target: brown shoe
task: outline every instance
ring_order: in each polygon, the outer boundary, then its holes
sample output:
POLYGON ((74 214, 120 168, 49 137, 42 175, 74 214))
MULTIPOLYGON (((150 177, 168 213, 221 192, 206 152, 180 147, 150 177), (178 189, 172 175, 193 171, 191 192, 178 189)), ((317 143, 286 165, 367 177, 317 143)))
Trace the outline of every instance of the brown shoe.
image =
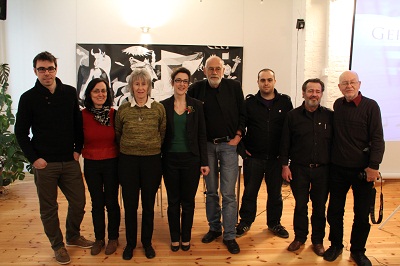
POLYGON ((105 244, 104 240, 97 240, 96 238, 96 240, 91 248, 91 255, 98 255, 101 251, 105 244))
POLYGON ((105 254, 108 255, 110 255, 116 252, 118 244, 118 239, 114 239, 116 240, 109 240, 105 250, 105 254))
POLYGON ((295 240, 288 246, 287 250, 290 251, 295 251, 299 249, 303 243, 297 240, 295 240))
POLYGON ((315 254, 319 256, 323 256, 325 252, 325 248, 324 248, 323 244, 313 244, 313 247, 312 248, 315 254))

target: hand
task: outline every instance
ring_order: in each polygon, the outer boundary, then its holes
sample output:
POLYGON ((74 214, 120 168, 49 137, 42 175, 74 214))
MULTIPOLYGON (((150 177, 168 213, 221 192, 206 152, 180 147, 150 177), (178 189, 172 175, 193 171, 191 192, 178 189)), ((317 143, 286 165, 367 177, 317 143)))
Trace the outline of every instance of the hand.
POLYGON ((79 161, 80 153, 76 152, 74 152, 73 155, 75 161, 79 161))
POLYGON ((236 146, 238 145, 241 139, 240 136, 236 135, 235 136, 235 137, 228 142, 229 145, 236 146))
POLYGON ((249 156, 251 156, 251 153, 249 151, 245 150, 245 153, 249 156))
POLYGON ((366 172, 367 177, 366 181, 369 182, 374 182, 378 180, 380 176, 379 174, 379 170, 376 170, 368 167, 363 170, 366 172))
POLYGON ((200 166, 200 171, 203 176, 207 176, 209 174, 210 170, 211 169, 207 166, 202 166, 201 168, 200 166))
POLYGON ((289 167, 290 166, 285 165, 283 166, 282 167, 282 178, 286 181, 290 183, 291 179, 292 181, 292 176, 291 171, 289 167))
POLYGON ((37 169, 42 169, 46 168, 47 164, 47 162, 42 158, 37 159, 33 164, 33 167, 37 169))

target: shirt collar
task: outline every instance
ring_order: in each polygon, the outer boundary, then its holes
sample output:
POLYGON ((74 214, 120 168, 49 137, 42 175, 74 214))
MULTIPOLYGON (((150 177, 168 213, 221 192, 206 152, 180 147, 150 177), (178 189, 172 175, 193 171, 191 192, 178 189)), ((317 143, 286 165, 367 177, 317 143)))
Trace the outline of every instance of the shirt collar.
POLYGON ((362 96, 361 92, 358 92, 358 93, 357 97, 352 100, 357 107, 359 104, 360 104, 362 96))
MULTIPOLYGON (((155 101, 152 98, 148 97, 148 99, 145 105, 146 107, 150 109, 151 108, 151 104, 155 101)), ((131 107, 133 107, 137 105, 139 108, 139 106, 136 102, 134 98, 135 97, 132 97, 131 102, 131 107)))

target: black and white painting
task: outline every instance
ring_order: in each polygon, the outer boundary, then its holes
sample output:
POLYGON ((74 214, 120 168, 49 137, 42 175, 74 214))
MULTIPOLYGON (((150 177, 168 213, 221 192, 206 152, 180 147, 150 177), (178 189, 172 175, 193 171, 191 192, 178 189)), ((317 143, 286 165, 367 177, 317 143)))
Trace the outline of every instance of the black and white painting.
POLYGON ((84 92, 89 81, 94 78, 100 77, 108 80, 114 94, 114 106, 117 107, 125 101, 130 100, 131 94, 127 87, 129 76, 134 69, 139 68, 144 68, 151 74, 153 85, 153 89, 150 96, 159 102, 173 94, 172 87, 170 83, 170 74, 174 68, 182 66, 187 68, 192 72, 191 83, 205 78, 203 71, 206 59, 212 55, 216 55, 220 57, 224 60, 225 68, 224 77, 227 78, 242 81, 242 69, 243 47, 221 46, 179 45, 151 45, 129 44, 77 44, 76 51, 77 75, 77 91, 80 102, 82 102, 84 92))

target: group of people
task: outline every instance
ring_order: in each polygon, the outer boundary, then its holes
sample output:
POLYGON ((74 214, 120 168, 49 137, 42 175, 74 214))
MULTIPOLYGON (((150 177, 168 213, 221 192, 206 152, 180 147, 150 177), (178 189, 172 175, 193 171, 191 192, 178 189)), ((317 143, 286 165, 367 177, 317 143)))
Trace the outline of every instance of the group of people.
POLYGON ((371 188, 379 176, 379 168, 384 152, 383 132, 379 107, 375 101, 361 95, 358 74, 352 71, 345 71, 339 78, 339 88, 344 96, 335 102, 333 111, 320 105, 325 83, 318 79, 308 79, 302 86, 304 102, 294 110, 290 97, 277 92, 274 70, 260 69, 257 80, 259 91, 245 99, 240 82, 224 78, 224 62, 219 56, 210 56, 203 69, 206 79, 191 84, 191 72, 183 67, 175 68, 170 76, 174 94, 159 103, 151 98, 152 82, 150 74, 144 69, 136 69, 130 74, 128 86, 133 98, 115 110, 112 106, 112 93, 108 81, 98 78, 90 80, 85 92, 84 109, 80 110, 75 88, 62 83, 57 77, 57 60, 50 52, 42 52, 33 59, 33 67, 37 80, 35 86, 23 94, 19 102, 15 130, 16 137, 28 160, 32 163, 39 201, 41 219, 58 263, 67 264, 71 261, 65 246, 77 246, 91 249, 91 255, 98 255, 105 246, 105 254, 110 255, 117 251, 121 215, 117 192, 121 184, 126 228, 126 244, 122 256, 126 260, 130 260, 137 245, 139 195, 142 208, 141 241, 146 257, 150 259, 156 256, 152 243, 155 197, 163 176, 168 198, 168 221, 172 251, 189 251, 195 206, 195 198, 201 174, 206 181, 206 214, 210 230, 202 238, 202 243, 209 243, 221 236, 229 252, 236 255, 241 250, 235 238, 245 235, 256 218, 257 197, 262 181, 265 180, 268 195, 266 216, 268 229, 278 237, 289 238, 289 233, 281 223, 283 204, 281 189, 283 180, 289 183, 296 202, 293 221, 295 237, 287 250, 296 251, 305 243, 308 233, 308 200, 312 200, 311 237, 314 252, 328 261, 333 261, 342 253, 344 208, 347 192, 352 186, 354 197, 354 220, 351 238, 351 258, 359 265, 372 265, 364 252, 370 227, 368 214, 371 188), (84 177, 92 200, 92 213, 95 241, 89 241, 80 234, 80 227, 85 211, 85 190, 79 163, 80 153, 84 159, 84 177), (58 186, 68 201, 65 244, 59 223, 57 197, 58 186), (239 154, 243 157, 244 185, 239 224, 235 188, 239 173, 239 154), (329 236, 332 245, 325 251, 323 244, 326 223, 325 206, 330 193, 327 215, 331 230, 329 236), (365 172, 364 179, 359 178, 361 172, 365 172))

